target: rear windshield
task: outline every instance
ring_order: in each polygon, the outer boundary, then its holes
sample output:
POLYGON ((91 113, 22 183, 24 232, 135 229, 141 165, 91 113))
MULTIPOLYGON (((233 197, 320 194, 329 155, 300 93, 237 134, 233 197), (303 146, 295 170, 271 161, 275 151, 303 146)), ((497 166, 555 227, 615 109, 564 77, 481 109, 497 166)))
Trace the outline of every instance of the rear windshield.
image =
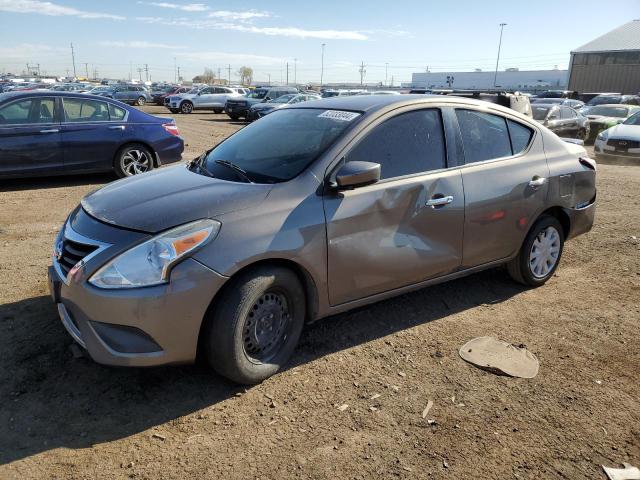
POLYGON ((534 106, 532 109, 533 118, 536 120, 545 120, 551 107, 547 107, 534 106))
POLYGON ((257 89, 247 95, 248 98, 261 99, 265 98, 266 95, 268 91, 269 90, 257 89))
POLYGON ((593 105, 614 104, 621 103, 622 97, 618 96, 605 96, 599 95, 587 102, 587 105, 593 105))
POLYGON ((275 183, 287 181, 297 176, 352 126, 358 122, 361 113, 319 109, 284 109, 279 110, 244 128, 211 150, 204 161, 205 168, 213 177, 228 180, 243 181, 242 177, 229 168, 215 161, 231 162, 246 172, 246 176, 254 183, 275 183))
POLYGON ((594 115, 610 117, 625 118, 627 117, 629 110, 628 108, 622 107, 596 106, 588 110, 588 115, 594 115))

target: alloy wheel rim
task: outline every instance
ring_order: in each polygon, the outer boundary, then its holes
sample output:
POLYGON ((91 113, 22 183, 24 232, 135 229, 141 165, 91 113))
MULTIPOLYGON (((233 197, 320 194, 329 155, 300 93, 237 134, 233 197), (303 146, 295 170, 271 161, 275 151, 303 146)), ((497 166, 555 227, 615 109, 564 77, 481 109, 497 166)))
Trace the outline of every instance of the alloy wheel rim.
POLYGON ((253 363, 267 363, 277 355, 288 337, 291 323, 287 299, 283 294, 269 291, 256 300, 246 317, 242 331, 244 352, 253 363))
POLYGON ((529 267, 533 276, 538 279, 546 277, 553 270, 557 263, 559 258, 561 245, 559 232, 553 226, 549 226, 539 232, 532 245, 529 258, 529 267))
POLYGON ((135 175, 146 172, 150 169, 151 160, 147 152, 136 149, 131 149, 124 154, 121 161, 122 171, 128 176, 135 175))
POLYGON ((182 106, 182 111, 185 113, 190 113, 192 109, 190 104, 187 103, 182 106))
POLYGON ((141 106, 145 104, 146 102, 146 100, 142 97, 141 96, 138 100, 138 104, 141 106))

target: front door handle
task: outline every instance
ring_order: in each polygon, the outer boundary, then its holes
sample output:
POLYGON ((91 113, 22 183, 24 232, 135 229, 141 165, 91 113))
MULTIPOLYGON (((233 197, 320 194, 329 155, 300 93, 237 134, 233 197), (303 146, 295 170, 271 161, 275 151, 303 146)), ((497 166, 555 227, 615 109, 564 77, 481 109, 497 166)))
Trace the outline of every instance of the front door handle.
POLYGON ((117 125, 119 126, 109 126, 109 129, 114 130, 125 130, 125 126, 121 125, 117 125))
POLYGON ((452 196, 434 196, 426 202, 426 206, 429 206, 433 208, 446 205, 453 202, 454 197, 452 196))
POLYGON ((537 188, 545 184, 547 179, 543 177, 535 176, 534 176, 530 182, 529 180, 529 186, 533 188, 537 188))
POLYGON ((60 131, 57 129, 43 129, 45 130, 40 130, 40 133, 57 133, 60 131))

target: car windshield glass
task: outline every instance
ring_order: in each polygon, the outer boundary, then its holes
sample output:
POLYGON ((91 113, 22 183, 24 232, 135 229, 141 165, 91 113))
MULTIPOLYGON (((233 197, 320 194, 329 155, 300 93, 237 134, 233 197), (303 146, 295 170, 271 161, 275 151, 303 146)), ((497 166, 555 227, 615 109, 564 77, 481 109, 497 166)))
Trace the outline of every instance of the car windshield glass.
POLYGON ((640 126, 640 110, 639 112, 633 115, 626 120, 623 124, 628 125, 635 125, 640 126))
POLYGON ((533 118, 536 120, 543 120, 546 118, 549 111, 551 107, 545 106, 544 107, 540 106, 534 106, 536 107, 532 107, 533 118))
POLYGON ((361 117, 361 113, 319 109, 284 109, 279 110, 244 128, 211 150, 204 161, 204 167, 213 177, 235 181, 245 181, 229 168, 215 162, 221 160, 241 168, 253 183, 275 183, 287 181, 297 176, 318 157, 361 117))
POLYGON ((622 107, 599 106, 588 109, 588 115, 594 115, 610 117, 625 118, 628 114, 628 108, 622 107))
POLYGON ((268 91, 266 90, 254 90, 254 91, 248 94, 247 97, 248 98, 259 99, 263 99, 266 95, 268 91))
POLYGON ((592 105, 613 104, 620 103, 621 101, 621 97, 617 96, 596 96, 588 102, 587 101, 587 105, 592 105))
POLYGON ((269 103, 287 103, 297 95, 293 94, 288 94, 290 95, 285 95, 281 96, 276 99, 273 100, 269 103))

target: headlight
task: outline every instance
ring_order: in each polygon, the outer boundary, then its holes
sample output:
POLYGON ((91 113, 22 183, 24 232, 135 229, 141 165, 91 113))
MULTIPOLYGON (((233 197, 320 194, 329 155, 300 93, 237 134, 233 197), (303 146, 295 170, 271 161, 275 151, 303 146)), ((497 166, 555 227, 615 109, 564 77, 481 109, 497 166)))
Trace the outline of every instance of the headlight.
POLYGON ((132 288, 150 286, 165 283, 169 280, 170 269, 187 255, 215 238, 221 226, 220 222, 209 219, 203 219, 177 227, 154 237, 136 246, 114 258, 101 268, 89 279, 89 283, 97 287, 109 289, 132 288))
POLYGON ((608 135, 608 130, 604 130, 597 135, 596 139, 601 141, 605 141, 607 139, 608 135))

